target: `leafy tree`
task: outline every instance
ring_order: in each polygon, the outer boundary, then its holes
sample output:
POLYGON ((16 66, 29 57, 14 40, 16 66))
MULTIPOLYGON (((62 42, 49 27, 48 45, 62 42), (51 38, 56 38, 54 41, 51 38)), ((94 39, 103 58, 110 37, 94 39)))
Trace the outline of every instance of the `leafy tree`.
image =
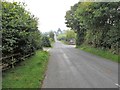
MULTIPOLYGON (((6 1, 2 2, 2 30, 1 28, 0 32, 2 32, 2 55, 3 57, 7 57, 15 54, 19 54, 19 56, 14 56, 15 62, 20 62, 26 55, 30 55, 36 51, 34 50, 41 49, 42 49, 41 40, 41 34, 38 29, 37 24, 38 26, 38 18, 37 18, 33 15, 27 11, 25 10, 25 6, 26 5, 15 2, 11 3, 12 2, 4 2, 6 1)), ((10 58, 8 58, 3 60, 3 63, 7 64, 11 64, 12 63, 12 59, 10 58)))
POLYGON ((51 42, 54 41, 54 32, 52 31, 49 32, 49 37, 51 42))
POLYGON ((75 32, 72 30, 68 30, 65 32, 67 41, 72 40, 70 39, 75 39, 76 37, 75 32))
POLYGON ((60 34, 57 36, 58 41, 59 40, 63 40, 66 41, 66 34, 64 33, 60 34))
POLYGON ((68 27, 69 27, 77 33, 76 40, 76 44, 77 46, 81 45, 84 41, 85 31, 86 33, 86 26, 85 28, 82 22, 77 15, 76 10, 77 12, 78 6, 82 3, 80 2, 79 2, 70 8, 72 9, 66 12, 66 14, 65 19, 66 17, 66 23, 68 27))
POLYGON ((42 46, 45 47, 51 47, 50 41, 48 36, 44 35, 42 37, 42 46))
POLYGON ((59 28, 58 27, 57 34, 57 35, 60 34, 62 34, 62 30, 59 28))
POLYGON ((78 2, 78 3, 73 6, 72 6, 70 10, 66 12, 66 17, 65 15, 66 21, 67 26, 76 31, 77 35, 77 39, 76 42, 78 46, 84 43, 88 44, 94 47, 99 48, 106 49, 112 51, 114 53, 118 54, 120 49, 119 44, 120 40, 120 36, 118 35, 120 23, 118 22, 120 22, 119 17, 120 19, 120 15, 119 8, 120 2, 78 2))

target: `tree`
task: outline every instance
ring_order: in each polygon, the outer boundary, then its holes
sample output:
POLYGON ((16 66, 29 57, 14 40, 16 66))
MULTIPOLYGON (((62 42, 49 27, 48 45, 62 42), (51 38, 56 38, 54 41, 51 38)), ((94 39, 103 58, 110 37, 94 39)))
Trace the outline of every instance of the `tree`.
MULTIPOLYGON (((25 10, 25 6, 26 5, 15 2, 11 3, 12 2, 2 2, 2 30, 1 28, 0 32, 2 32, 2 55, 3 57, 7 57, 15 54, 19 54, 19 56, 12 57, 15 59, 15 62, 19 62, 27 55, 32 55, 38 49, 42 49, 41 40, 41 34, 38 29, 37 24, 38 26, 38 18, 37 18, 29 12, 25 10)), ((11 58, 6 58, 8 59, 4 59, 2 63, 9 64, 13 63, 11 58)))
POLYGON ((52 31, 49 32, 49 37, 51 42, 54 41, 54 32, 52 31))
POLYGON ((120 41, 120 36, 118 35, 120 23, 118 22, 120 22, 119 18, 120 18, 119 8, 120 2, 82 2, 78 2, 78 3, 73 6, 72 6, 70 10, 66 12, 66 17, 65 15, 66 21, 67 26, 73 29, 77 34, 76 42, 78 46, 79 46, 84 43, 85 43, 94 47, 99 48, 110 50, 114 53, 118 54, 120 49, 119 44, 118 44, 120 41))
POLYGON ((42 46, 45 47, 51 47, 50 41, 48 36, 44 35, 42 37, 42 46))
POLYGON ((79 2, 70 8, 72 9, 66 12, 65 20, 66 18, 66 23, 67 27, 69 27, 77 33, 76 40, 76 45, 79 46, 84 42, 84 38, 86 30, 86 27, 83 26, 82 22, 77 15, 76 12, 78 8, 78 6, 82 3, 80 2, 79 2))
POLYGON ((72 30, 68 30, 65 32, 67 41, 71 41, 69 40, 74 39, 76 38, 75 32, 72 30))
POLYGON ((62 34, 62 30, 59 28, 58 27, 57 34, 62 34))

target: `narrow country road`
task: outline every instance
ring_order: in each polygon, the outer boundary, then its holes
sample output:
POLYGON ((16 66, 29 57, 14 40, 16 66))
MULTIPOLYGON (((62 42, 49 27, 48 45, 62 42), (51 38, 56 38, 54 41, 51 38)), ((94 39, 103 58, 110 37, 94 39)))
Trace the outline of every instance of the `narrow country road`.
POLYGON ((54 44, 54 46, 50 51, 50 55, 51 53, 50 59, 48 65, 48 70, 47 70, 45 79, 43 83, 43 88, 117 88, 116 84, 118 83, 118 64, 114 62, 107 60, 104 59, 99 57, 85 52, 78 49, 77 49, 71 45, 65 45, 58 41, 54 44))

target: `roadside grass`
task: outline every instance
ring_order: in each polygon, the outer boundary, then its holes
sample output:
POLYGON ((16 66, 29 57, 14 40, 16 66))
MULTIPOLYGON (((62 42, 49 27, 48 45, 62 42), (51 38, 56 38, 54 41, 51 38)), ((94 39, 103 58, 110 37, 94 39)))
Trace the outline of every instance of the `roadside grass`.
POLYGON ((75 48, 79 48, 84 51, 97 55, 110 60, 116 62, 120 63, 120 55, 117 55, 112 53, 108 51, 97 48, 91 47, 86 45, 82 45, 78 47, 75 48))
POLYGON ((8 70, 4 72, 3 73, 3 80, 2 82, 3 86, 2 84, 3 89, 6 88, 41 88, 43 79, 44 79, 44 76, 46 69, 49 56, 48 52, 42 51, 37 51, 35 55, 24 61, 20 63, 21 64, 12 69, 8 70))

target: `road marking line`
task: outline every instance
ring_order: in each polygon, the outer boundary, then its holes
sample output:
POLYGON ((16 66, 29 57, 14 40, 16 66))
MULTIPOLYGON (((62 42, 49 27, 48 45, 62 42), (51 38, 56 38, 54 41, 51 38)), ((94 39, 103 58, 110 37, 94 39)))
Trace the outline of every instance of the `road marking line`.
POLYGON ((120 88, 120 85, 116 83, 114 84, 120 88))

